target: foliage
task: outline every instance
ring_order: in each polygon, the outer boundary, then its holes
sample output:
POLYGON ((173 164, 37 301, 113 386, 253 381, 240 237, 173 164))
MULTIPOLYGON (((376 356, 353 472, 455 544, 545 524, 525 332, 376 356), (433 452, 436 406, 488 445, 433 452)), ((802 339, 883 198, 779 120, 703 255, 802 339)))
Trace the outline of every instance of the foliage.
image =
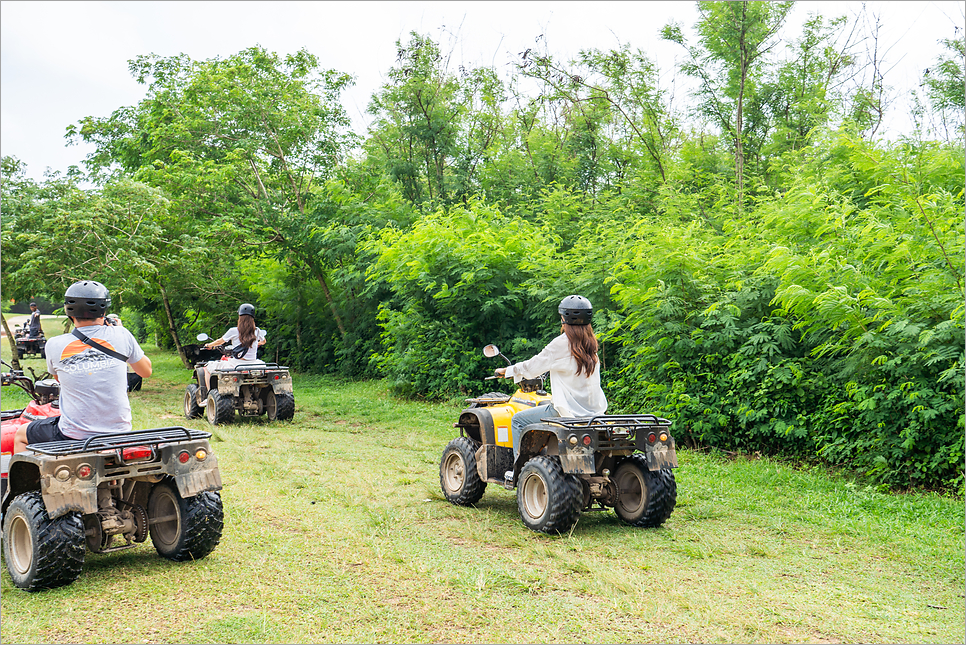
POLYGON ((377 243, 378 259, 371 269, 372 278, 386 282, 394 297, 379 308, 379 321, 383 331, 384 351, 373 358, 390 379, 395 390, 405 395, 452 391, 479 391, 484 373, 480 348, 491 341, 512 347, 532 336, 528 313, 531 305, 520 285, 530 274, 522 266, 528 259, 548 253, 552 249, 537 229, 520 219, 502 216, 496 209, 474 199, 465 206, 459 205, 423 216, 409 231, 386 229, 377 243))
POLYGON ((497 343, 511 358, 527 359, 559 332, 556 303, 576 292, 593 301, 606 391, 613 411, 651 411, 671 418, 679 442, 737 453, 765 453, 854 469, 883 486, 963 490, 964 296, 962 37, 956 33, 923 81, 915 133, 888 142, 871 139, 887 108, 881 60, 862 61, 855 49, 869 35, 860 20, 809 16, 799 34, 784 34, 791 3, 701 3, 694 38, 673 22, 661 34, 685 47, 684 71, 698 82, 693 114, 675 107, 665 75, 645 53, 629 44, 561 61, 544 39, 521 53, 508 79, 492 67, 456 66, 434 39, 414 32, 399 42, 384 85, 370 99, 371 127, 364 137, 351 133, 338 95, 352 80, 304 50, 284 57, 255 46, 224 58, 138 56, 129 65, 147 97, 104 118, 87 117, 67 130, 69 140, 94 143, 86 178, 76 170, 34 183, 14 157, 2 159, 2 226, 4 298, 59 297, 67 283, 79 277, 104 280, 138 333, 166 348, 233 324, 239 301, 256 303, 258 324, 269 332, 268 357, 302 370, 354 378, 388 377, 393 392, 436 400, 510 386, 482 380, 494 366, 479 355, 482 344, 497 343))

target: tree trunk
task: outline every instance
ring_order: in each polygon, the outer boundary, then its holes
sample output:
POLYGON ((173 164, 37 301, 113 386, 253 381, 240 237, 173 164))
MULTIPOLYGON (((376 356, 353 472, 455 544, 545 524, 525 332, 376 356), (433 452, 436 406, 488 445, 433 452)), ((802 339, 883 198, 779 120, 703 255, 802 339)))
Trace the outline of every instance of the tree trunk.
POLYGON ((168 297, 162 284, 159 281, 159 288, 162 298, 164 309, 167 317, 169 333, 182 361, 184 367, 190 369, 191 365, 186 355, 185 350, 180 341, 177 332, 168 297))
POLYGON ((322 287, 334 319, 342 336, 343 340, 346 338, 346 331, 340 316, 338 315, 336 307, 329 290, 327 283, 323 274, 321 271, 316 271, 316 275, 319 282, 322 287))
POLYGON ((5 317, 0 313, 0 318, 2 321, 3 330, 7 336, 11 349, 11 360, 12 370, 19 371, 22 369, 19 361, 19 355, 16 346, 16 340, 11 330, 5 317))
POLYGON ((744 157, 742 141, 743 133, 743 102, 749 63, 746 38, 747 30, 747 2, 744 2, 742 10, 742 18, 739 42, 739 51, 740 81, 737 104, 737 109, 735 129, 736 133, 736 178, 738 198, 738 215, 743 213, 743 191, 744 157))

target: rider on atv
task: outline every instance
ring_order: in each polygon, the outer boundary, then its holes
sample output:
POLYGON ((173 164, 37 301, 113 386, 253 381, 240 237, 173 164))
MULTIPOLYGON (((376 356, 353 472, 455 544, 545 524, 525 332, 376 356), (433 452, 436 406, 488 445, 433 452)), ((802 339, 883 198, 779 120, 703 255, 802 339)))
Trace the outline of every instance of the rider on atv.
MULTIPOLYGON (((247 302, 239 306, 236 326, 231 328, 219 339, 210 342, 204 345, 204 349, 212 349, 228 343, 232 345, 231 354, 220 361, 211 364, 210 369, 223 369, 232 368, 242 362, 251 362, 256 361, 258 348, 266 343, 266 332, 256 326, 254 317, 255 307, 247 302)), ((209 375, 209 367, 206 366, 206 376, 209 375)))
POLYGON ((558 312, 561 318, 561 333, 538 354, 529 360, 495 370, 499 375, 513 378, 518 383, 524 379, 533 379, 548 371, 553 384, 552 403, 535 407, 515 414, 512 419, 515 459, 519 453, 519 440, 526 426, 548 417, 589 417, 605 414, 608 404, 600 383, 600 368, 598 354, 598 343, 591 324, 593 309, 589 300, 579 295, 571 295, 564 298, 558 306, 558 312))
POLYGON ((23 451, 29 443, 86 439, 95 435, 132 431, 132 416, 127 394, 126 364, 130 364, 135 373, 148 378, 152 373, 152 364, 130 332, 124 327, 104 324, 111 302, 110 293, 104 285, 94 281, 81 281, 73 284, 65 291, 64 310, 75 326, 72 333, 58 336, 48 341, 46 347, 47 370, 60 384, 60 415, 37 420, 18 429, 14 444, 14 454, 23 451))

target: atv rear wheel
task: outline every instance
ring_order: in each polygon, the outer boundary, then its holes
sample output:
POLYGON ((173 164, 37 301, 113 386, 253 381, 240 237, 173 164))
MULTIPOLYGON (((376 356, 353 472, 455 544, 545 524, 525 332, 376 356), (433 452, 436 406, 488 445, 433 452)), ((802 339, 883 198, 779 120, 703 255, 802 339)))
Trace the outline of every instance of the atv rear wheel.
POLYGON ((223 528, 223 508, 219 492, 203 492, 188 498, 182 498, 173 482, 169 480, 155 485, 151 492, 147 509, 152 541, 159 555, 173 561, 199 560, 211 553, 220 541, 223 528))
POLYGON ((582 507, 583 495, 582 485, 575 475, 564 473, 559 457, 537 456, 529 460, 521 470, 517 492, 518 509, 524 525, 533 531, 551 534, 559 534, 570 530, 577 521, 582 507))
POLYGON ((231 396, 221 395, 218 391, 211 390, 208 395, 206 405, 206 418, 211 425, 217 425, 231 422, 234 417, 234 401, 231 396))
POLYGON ((462 506, 472 505, 479 501, 485 492, 486 482, 482 481, 479 475, 475 458, 475 446, 472 441, 465 437, 458 437, 450 442, 444 450, 440 463, 440 485, 445 498, 451 503, 462 506))
POLYGON ((651 528, 660 526, 669 518, 676 504, 676 483, 671 468, 652 472, 647 468, 645 457, 639 453, 628 456, 620 462, 615 472, 614 481, 618 489, 618 497, 615 506, 615 511, 622 521, 637 527, 651 528))
POLYGON ((5 513, 3 525, 3 549, 6 566, 16 587, 29 591, 55 588, 72 584, 81 574, 85 557, 85 539, 84 528, 80 513, 72 511, 53 520, 49 518, 40 491, 34 491, 19 495, 10 504, 5 513))
POLYGON ((201 408, 198 402, 197 397, 199 389, 199 385, 191 383, 187 386, 184 396, 184 414, 187 419, 194 419, 200 417, 202 413, 201 408))
POLYGON ((289 420, 294 417, 295 407, 294 393, 283 392, 276 395, 277 414, 276 418, 279 420, 289 420))

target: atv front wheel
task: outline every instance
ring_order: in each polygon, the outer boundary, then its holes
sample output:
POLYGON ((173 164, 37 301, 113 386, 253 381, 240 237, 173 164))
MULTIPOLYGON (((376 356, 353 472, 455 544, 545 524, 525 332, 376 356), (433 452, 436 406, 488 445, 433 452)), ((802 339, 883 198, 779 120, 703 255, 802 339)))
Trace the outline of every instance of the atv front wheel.
POLYGON ((16 587, 29 591, 37 591, 65 586, 74 582, 81 574, 85 557, 85 540, 84 527, 80 513, 72 511, 53 520, 49 518, 40 491, 34 491, 19 495, 10 504, 5 513, 3 525, 3 549, 6 566, 16 587))
POLYGON ((223 507, 219 492, 203 492, 188 498, 182 498, 173 482, 169 480, 155 485, 151 492, 147 509, 152 541, 159 555, 173 561, 199 560, 211 553, 220 541, 223 528, 223 507))
POLYGON ((234 399, 230 396, 222 395, 216 391, 212 390, 208 395, 206 405, 206 417, 208 422, 212 425, 217 425, 231 422, 234 417, 234 399))
POLYGON ((451 503, 462 506, 470 506, 479 501, 485 492, 486 482, 482 481, 479 475, 475 458, 475 447, 472 441, 465 437, 458 437, 450 442, 444 450, 440 463, 440 482, 442 491, 446 499, 451 503))
POLYGON ((576 476, 564 472, 558 457, 536 456, 528 461, 521 470, 517 492, 518 509, 524 525, 533 531, 551 534, 559 534, 570 530, 577 521, 582 507, 583 495, 582 485, 576 476))
POLYGON ((187 386, 185 391, 183 404, 185 417, 188 419, 194 419, 200 417, 202 413, 201 408, 196 397, 200 386, 192 383, 187 386))
POLYGON ((645 457, 638 453, 629 456, 621 461, 615 472, 614 480, 618 490, 618 497, 615 506, 615 511, 620 519, 629 524, 637 527, 652 528, 662 525, 670 516, 676 504, 676 483, 671 468, 652 472, 647 468, 645 457))

